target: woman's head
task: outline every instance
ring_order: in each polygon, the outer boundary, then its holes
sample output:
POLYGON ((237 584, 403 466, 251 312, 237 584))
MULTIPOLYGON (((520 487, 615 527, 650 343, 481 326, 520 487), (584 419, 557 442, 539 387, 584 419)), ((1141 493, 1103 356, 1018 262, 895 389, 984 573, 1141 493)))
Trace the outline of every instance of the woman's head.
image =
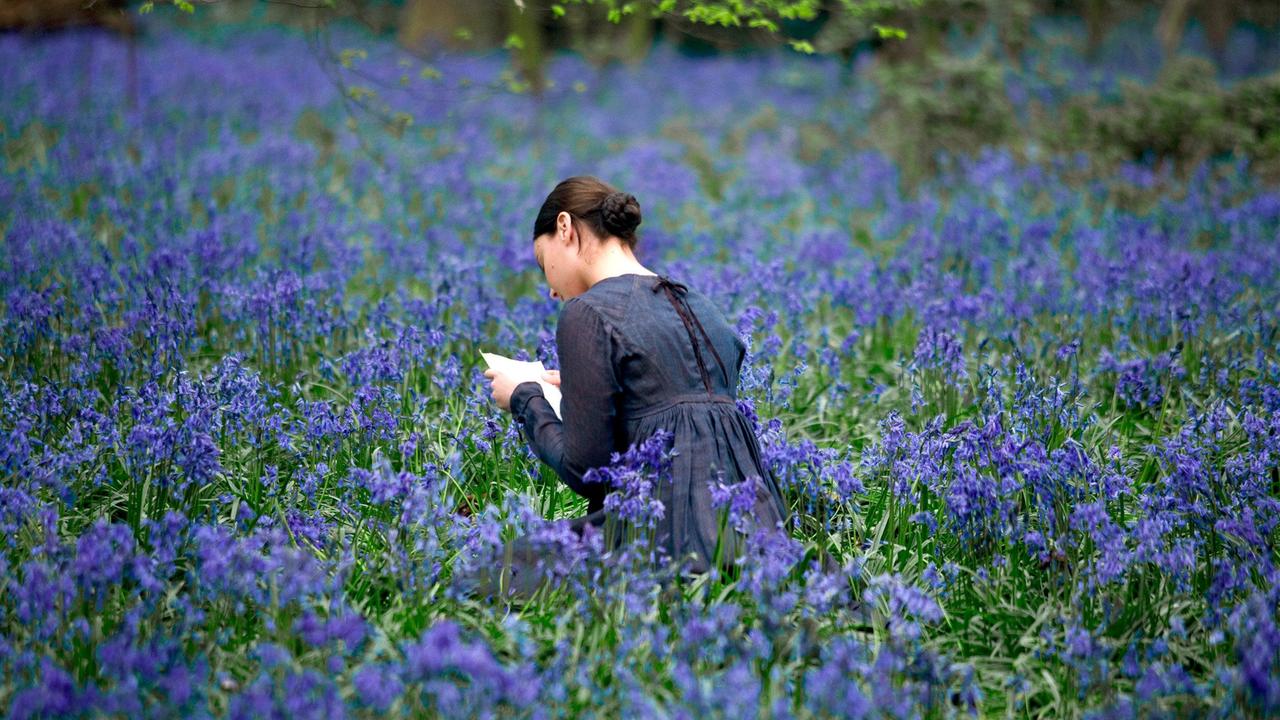
POLYGON ((593 263, 598 254, 613 242, 630 254, 636 243, 636 230, 641 222, 640 205, 635 197, 591 176, 575 176, 561 181, 546 198, 536 218, 533 230, 535 254, 555 297, 572 297, 586 290, 584 267, 593 263))

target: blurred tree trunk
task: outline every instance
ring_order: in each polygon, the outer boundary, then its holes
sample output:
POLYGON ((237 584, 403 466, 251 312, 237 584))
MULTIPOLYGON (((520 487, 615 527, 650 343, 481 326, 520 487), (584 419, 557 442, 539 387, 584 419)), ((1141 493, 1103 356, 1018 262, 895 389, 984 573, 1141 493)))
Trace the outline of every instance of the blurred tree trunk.
POLYGON ((506 25, 503 9, 510 4, 474 3, 463 0, 406 0, 399 17, 397 39, 402 46, 417 51, 427 44, 437 44, 453 49, 473 49, 479 47, 487 48, 502 42, 506 25))
POLYGON ((1096 60, 1106 33, 1108 20, 1107 15, 1107 5, 1106 0, 1085 0, 1082 4, 1082 11, 1086 28, 1086 55, 1090 61, 1096 60))
POLYGON ((536 94, 543 92, 545 81, 545 48, 547 44, 541 18, 550 14, 549 0, 524 0, 524 9, 509 0, 499 3, 476 3, 465 0, 406 0, 400 15, 398 37, 401 46, 417 51, 427 44, 438 44, 451 49, 483 49, 503 45, 510 34, 518 38, 518 46, 513 48, 513 66, 521 81, 528 83, 530 90, 536 94))
POLYGON ((519 39, 519 44, 514 50, 514 64, 522 80, 528 83, 535 96, 541 97, 545 84, 545 50, 546 43, 540 18, 550 12, 548 3, 543 0, 524 0, 524 8, 519 7, 512 3, 507 4, 508 24, 512 34, 519 39))
POLYGON ((1205 28, 1208 43, 1220 68, 1221 67, 1229 38, 1230 31, 1235 22, 1236 4, 1235 0, 1204 0, 1201 5, 1201 10, 1198 14, 1205 28))
POLYGON ((627 32, 625 47, 626 59, 631 62, 639 62, 646 57, 652 44, 654 33, 654 20, 646 13, 642 11, 622 20, 627 32))
POLYGON ((1155 34, 1163 52, 1163 61, 1168 62, 1176 53, 1182 41, 1191 6, 1193 0, 1166 0, 1156 24, 1155 34))
POLYGON ((1024 52, 1030 41, 1032 32, 1031 27, 1035 11, 1032 3, 1025 0, 996 0, 991 3, 989 12, 992 16, 1007 59, 1019 69, 1023 68, 1024 52))
POLYGON ((643 7, 638 11, 623 17, 617 23, 610 21, 606 7, 593 5, 573 5, 565 16, 557 21, 566 31, 561 37, 561 44, 581 54, 593 67, 600 68, 613 61, 635 63, 646 57, 654 36, 654 28, 658 21, 651 17, 643 7))

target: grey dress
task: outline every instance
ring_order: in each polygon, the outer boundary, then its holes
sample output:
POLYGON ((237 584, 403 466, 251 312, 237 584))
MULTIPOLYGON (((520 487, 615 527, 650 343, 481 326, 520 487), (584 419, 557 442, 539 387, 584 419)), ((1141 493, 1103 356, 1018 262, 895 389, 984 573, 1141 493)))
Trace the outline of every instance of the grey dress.
MULTIPOLYGON (((717 308, 702 294, 661 276, 629 274, 605 278, 563 305, 555 335, 561 368, 562 420, 557 418, 536 382, 523 383, 514 389, 509 405, 533 451, 573 490, 588 499, 588 515, 571 522, 577 532, 587 523, 603 524, 605 496, 612 488, 582 481, 587 469, 608 465, 611 455, 647 438, 660 428, 673 433, 672 483, 661 483, 658 495, 666 510, 654 531, 654 540, 674 558, 693 556, 691 567, 696 572, 706 572, 714 557, 723 508, 712 508, 710 487, 715 480, 729 485, 751 477, 755 489, 753 515, 756 526, 775 527, 787 517, 786 507, 775 479, 767 470, 751 423, 735 401, 745 346, 717 308)), ((721 557, 727 564, 741 547, 740 538, 729 528, 721 557)))

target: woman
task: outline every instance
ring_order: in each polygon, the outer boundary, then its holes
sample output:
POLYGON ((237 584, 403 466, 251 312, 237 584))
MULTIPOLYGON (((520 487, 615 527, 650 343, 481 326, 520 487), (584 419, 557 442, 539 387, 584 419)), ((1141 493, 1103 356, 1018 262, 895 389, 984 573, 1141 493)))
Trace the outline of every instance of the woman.
MULTIPOLYGON (((533 226, 534 252, 554 298, 565 300, 557 325, 556 340, 561 370, 545 378, 562 387, 561 422, 535 382, 520 383, 492 369, 484 374, 492 380, 492 396, 500 408, 511 410, 533 450, 571 489, 588 499, 588 515, 571 523, 579 533, 585 524, 603 524, 605 496, 612 488, 582 481, 588 469, 608 465, 612 452, 621 452, 663 428, 673 434, 672 482, 661 484, 657 494, 666 509, 654 532, 655 543, 677 559, 693 554, 691 570, 706 571, 714 560, 721 510, 711 506, 711 485, 749 480, 754 486, 754 522, 770 528, 786 519, 786 509, 776 483, 765 467, 752 426, 735 401, 745 346, 721 314, 702 294, 652 272, 637 260, 633 252, 641 216, 638 200, 591 176, 577 176, 561 181, 545 200, 533 226)), ((721 557, 730 562, 738 544, 730 536, 721 557)))

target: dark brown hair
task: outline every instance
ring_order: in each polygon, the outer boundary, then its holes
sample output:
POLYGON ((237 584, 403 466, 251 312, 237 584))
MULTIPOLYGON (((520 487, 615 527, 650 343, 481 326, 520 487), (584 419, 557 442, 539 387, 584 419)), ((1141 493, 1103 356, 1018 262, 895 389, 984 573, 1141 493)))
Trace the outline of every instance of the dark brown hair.
POLYGON ((636 243, 636 228, 642 223, 639 202, 634 195, 622 192, 593 176, 574 176, 561 181, 546 198, 535 220, 533 231, 533 238, 555 231, 555 219, 561 211, 568 212, 574 221, 581 220, 588 224, 597 237, 602 239, 611 236, 616 237, 633 250, 636 243))

